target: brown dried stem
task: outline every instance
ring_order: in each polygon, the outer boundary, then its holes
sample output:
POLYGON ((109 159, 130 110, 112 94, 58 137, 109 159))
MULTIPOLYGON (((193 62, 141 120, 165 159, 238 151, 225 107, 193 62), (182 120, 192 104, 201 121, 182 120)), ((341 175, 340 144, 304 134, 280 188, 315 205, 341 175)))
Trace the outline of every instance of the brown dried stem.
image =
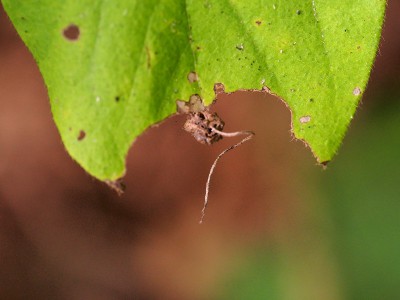
POLYGON ((221 152, 215 160, 210 170, 207 181, 206 186, 206 190, 204 204, 203 206, 201 218, 199 222, 200 224, 204 222, 203 221, 205 216, 205 211, 208 203, 208 199, 210 183, 211 177, 213 173, 217 163, 222 156, 229 151, 239 146, 252 138, 255 134, 254 132, 250 131, 241 131, 229 133, 226 133, 218 130, 214 128, 211 128, 212 131, 222 136, 227 137, 235 137, 241 135, 247 135, 246 137, 239 142, 233 145, 221 152))

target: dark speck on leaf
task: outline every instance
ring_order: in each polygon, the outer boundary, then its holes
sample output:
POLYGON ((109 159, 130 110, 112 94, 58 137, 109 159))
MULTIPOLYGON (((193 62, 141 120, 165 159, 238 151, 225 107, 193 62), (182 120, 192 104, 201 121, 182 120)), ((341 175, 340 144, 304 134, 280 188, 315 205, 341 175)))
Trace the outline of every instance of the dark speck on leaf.
POLYGON ((116 96, 115 99, 116 102, 119 102, 120 101, 120 97, 118 96, 116 96))
POLYGON ((80 131, 78 137, 77 136, 78 141, 82 141, 85 137, 86 135, 85 131, 81 130, 80 131))
POLYGON ((63 32, 63 36, 68 40, 70 41, 74 41, 78 40, 80 33, 79 27, 78 26, 74 24, 70 24, 70 25, 65 28, 64 28, 63 32))
POLYGON ((296 13, 298 15, 299 15, 303 12, 301 10, 297 10, 296 13))
POLYGON ((241 51, 245 49, 244 48, 243 44, 240 44, 236 46, 236 49, 241 51))
POLYGON ((326 169, 328 164, 330 161, 324 161, 319 164, 322 165, 323 169, 326 169))

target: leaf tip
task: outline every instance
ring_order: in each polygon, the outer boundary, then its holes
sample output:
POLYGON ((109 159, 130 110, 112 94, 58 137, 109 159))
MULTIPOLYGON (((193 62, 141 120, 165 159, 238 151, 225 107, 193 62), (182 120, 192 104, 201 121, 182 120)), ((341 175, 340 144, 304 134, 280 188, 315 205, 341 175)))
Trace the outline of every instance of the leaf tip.
POLYGON ((326 161, 320 162, 318 163, 322 166, 323 170, 326 170, 327 168, 327 166, 330 161, 328 160, 326 161))
POLYGON ((118 196, 121 196, 124 192, 126 188, 126 186, 122 179, 118 179, 116 180, 105 180, 105 183, 112 189, 117 192, 118 196))

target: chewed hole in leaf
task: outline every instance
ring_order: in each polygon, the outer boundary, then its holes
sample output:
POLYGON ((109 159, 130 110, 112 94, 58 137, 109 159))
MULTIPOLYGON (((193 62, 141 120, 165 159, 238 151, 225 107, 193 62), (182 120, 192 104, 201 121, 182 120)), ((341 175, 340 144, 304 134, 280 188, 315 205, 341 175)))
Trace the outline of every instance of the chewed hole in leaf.
POLYGON ((74 24, 70 24, 65 28, 63 30, 63 35, 66 39, 70 41, 74 41, 78 40, 78 39, 80 35, 80 30, 78 26, 74 24))

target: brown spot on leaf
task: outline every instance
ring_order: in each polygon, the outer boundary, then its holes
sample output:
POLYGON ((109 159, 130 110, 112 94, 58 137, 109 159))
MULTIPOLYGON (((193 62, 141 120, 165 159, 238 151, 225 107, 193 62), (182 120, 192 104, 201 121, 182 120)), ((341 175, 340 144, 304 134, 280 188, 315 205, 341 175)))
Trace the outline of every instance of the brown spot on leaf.
POLYGON ((221 83, 215 83, 214 86, 214 91, 216 95, 220 94, 225 92, 225 88, 223 84, 221 83))
POLYGON ((74 41, 78 40, 78 39, 80 35, 80 30, 78 26, 74 24, 70 24, 65 28, 63 30, 63 35, 66 39, 70 41, 74 41))
POLYGON ((149 48, 147 46, 145 47, 147 58, 147 68, 150 69, 151 67, 151 54, 149 48))
POLYGON ((85 138, 86 134, 84 130, 80 130, 79 134, 77 138, 78 141, 81 141, 85 138))
POLYGON ((182 100, 176 100, 176 109, 177 113, 183 113, 181 114, 188 113, 189 113, 189 108, 187 102, 182 100))
POLYGON ((262 23, 262 21, 258 20, 255 22, 259 27, 262 23))
POLYGON ((200 96, 196 94, 192 94, 188 102, 181 100, 177 100, 176 102, 177 108, 177 112, 180 113, 184 113, 186 114, 191 113, 195 113, 200 112, 205 110, 205 107, 203 102, 200 96))
POLYGON ((198 81, 198 77, 197 73, 193 72, 190 72, 187 77, 188 81, 191 83, 197 82, 198 81))

